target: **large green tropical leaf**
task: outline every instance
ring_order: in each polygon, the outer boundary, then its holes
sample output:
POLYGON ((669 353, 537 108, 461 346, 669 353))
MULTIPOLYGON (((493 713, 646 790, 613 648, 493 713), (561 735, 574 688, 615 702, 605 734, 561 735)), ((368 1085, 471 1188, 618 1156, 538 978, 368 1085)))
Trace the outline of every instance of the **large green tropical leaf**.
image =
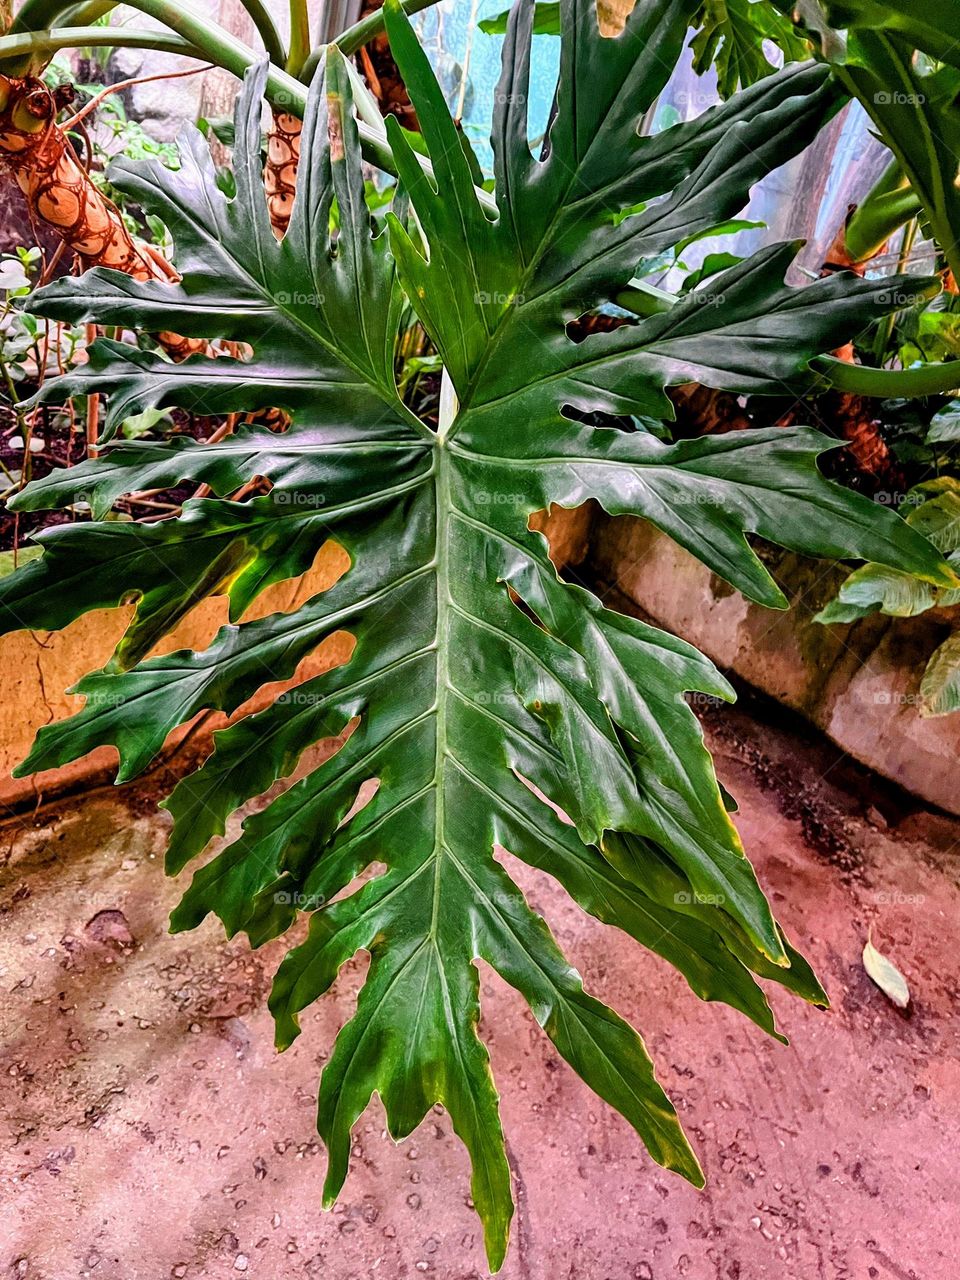
POLYGON ((960 208, 957 185, 960 150, 960 43, 957 39, 960 1, 950 0, 934 5, 915 0, 892 4, 881 0, 774 0, 775 6, 804 29, 821 56, 833 66, 840 85, 859 101, 895 157, 904 185, 871 193, 869 207, 847 246, 855 249, 867 230, 864 252, 869 249, 869 225, 876 220, 878 232, 886 222, 889 235, 920 207, 954 274, 960 274, 960 254, 957 250, 960 208))
MULTIPOLYGON (((767 0, 702 0, 691 15, 690 24, 695 31, 691 42, 694 70, 702 75, 712 67, 716 69, 718 92, 723 99, 731 96, 738 88, 747 87, 773 72, 777 63, 770 58, 774 48, 778 49, 783 61, 799 60, 809 56, 809 45, 792 22, 767 0)), ((561 35, 562 6, 559 0, 536 0, 532 29, 534 34, 561 35)), ((487 34, 505 34, 508 28, 510 12, 508 8, 495 16, 481 21, 478 28, 487 34)))
POLYGON ((135 599, 137 613, 109 665, 81 680, 82 711, 42 731, 23 770, 53 767, 107 742, 119 750, 121 780, 146 766, 171 730, 205 708, 235 709, 262 685, 292 676, 302 658, 335 630, 354 635, 351 659, 217 734, 213 756, 173 791, 169 870, 177 873, 224 832, 228 815, 292 774, 310 745, 344 732, 342 749, 246 818, 240 833, 196 872, 172 923, 188 929, 210 912, 257 944, 283 933, 305 909, 310 931, 281 964, 271 999, 281 1048, 299 1034, 298 1017, 359 949, 372 955, 366 985, 321 1077, 319 1127, 330 1152, 325 1199, 337 1196, 347 1171, 351 1127, 377 1090, 394 1137, 406 1136, 439 1101, 469 1150, 491 1266, 502 1262, 513 1204, 495 1091, 479 1035, 479 959, 517 987, 565 1060, 634 1126, 655 1159, 699 1184, 702 1174, 637 1032, 590 994, 513 881, 498 850, 550 872, 584 909, 671 960, 702 999, 722 999, 774 1032, 759 976, 823 1004, 823 990, 774 920, 736 833, 685 691, 732 697, 725 679, 687 643, 604 608, 586 589, 562 582, 529 518, 540 509, 598 499, 609 512, 642 515, 756 601, 786 604, 746 537, 752 533, 804 553, 867 558, 944 586, 956 581, 933 547, 895 515, 824 480, 815 458, 831 442, 810 429, 761 431, 669 444, 644 431, 584 425, 585 414, 671 415, 665 386, 692 378, 735 391, 776 392, 806 384, 808 362, 889 308, 890 284, 837 276, 795 291, 782 283, 794 246, 772 247, 691 291, 665 314, 575 343, 566 325, 622 289, 638 262, 738 213, 757 179, 809 142, 836 104, 822 68, 792 67, 690 123, 641 139, 636 125, 671 73, 694 5, 687 0, 640 0, 618 40, 599 38, 592 0, 563 0, 561 74, 549 139, 536 159, 529 150, 525 109, 532 4, 522 2, 510 20, 494 132, 498 218, 491 220, 473 187, 469 160, 411 27, 389 0, 388 31, 432 155, 435 186, 391 120, 390 142, 415 218, 398 202, 386 233, 372 233, 347 75, 333 49, 310 97, 293 222, 281 244, 269 232, 258 165, 262 69, 249 77, 237 109, 235 199, 220 193, 201 141, 188 131, 180 170, 118 163, 112 180, 165 220, 175 236, 180 285, 142 284, 103 270, 53 284, 33 299, 41 314, 244 341, 250 359, 169 361, 110 341, 42 394, 106 392, 111 422, 165 404, 216 412, 282 405, 294 415, 285 435, 248 427, 219 443, 118 441, 99 459, 30 485, 16 501, 21 510, 88 500, 98 516, 124 491, 202 480, 213 496, 187 502, 178 518, 147 525, 103 521, 57 527, 40 536, 44 555, 0 582, 0 625, 58 628, 88 610, 135 599), (394 373, 397 318, 404 293, 436 344, 444 365, 439 428, 428 427, 397 394, 394 373), (243 611, 267 584, 303 573, 330 537, 348 552, 350 569, 294 612, 243 622, 243 611), (233 618, 205 651, 144 656, 200 598, 228 594, 233 618), (242 502, 229 496, 256 474, 270 480, 270 493, 242 502))
POLYGON ((843 58, 834 61, 837 76, 847 89, 860 100, 884 142, 894 154, 924 210, 927 221, 951 265, 960 270, 960 257, 956 250, 960 221, 960 195, 957 184, 960 149, 960 69, 948 63, 930 71, 907 41, 886 30, 865 27, 851 31, 843 58))
POLYGON ((827 20, 835 27, 863 31, 883 31, 897 36, 910 45, 925 52, 931 57, 960 69, 960 42, 957 37, 960 30, 960 0, 939 0, 935 6, 923 0, 896 0, 895 4, 882 0, 826 0, 824 7, 827 20))
POLYGON ((810 56, 808 45, 789 19, 778 11, 768 0, 704 0, 692 22, 697 29, 691 45, 694 56, 694 70, 701 75, 712 66, 716 69, 718 91, 726 99, 740 87, 746 87, 773 73, 775 65, 770 56, 775 47, 786 62, 810 56))

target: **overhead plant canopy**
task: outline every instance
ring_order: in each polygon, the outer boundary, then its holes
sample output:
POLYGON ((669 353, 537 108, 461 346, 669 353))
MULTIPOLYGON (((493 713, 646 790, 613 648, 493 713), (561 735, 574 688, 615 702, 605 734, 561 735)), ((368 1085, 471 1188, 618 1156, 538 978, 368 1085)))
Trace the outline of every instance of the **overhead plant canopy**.
POLYGON ((287 678, 327 634, 348 629, 357 641, 350 661, 216 735, 216 752, 165 801, 174 819, 168 869, 176 874, 221 834, 232 811, 289 775, 308 746, 354 726, 340 751, 245 820, 241 834, 197 871, 172 919, 175 929, 194 927, 209 911, 257 945, 286 931, 303 902, 311 909, 309 933, 282 961, 270 1000, 281 1048, 299 1034, 298 1018, 361 948, 372 956, 364 988, 321 1076, 318 1126, 330 1152, 325 1199, 336 1198, 347 1172, 351 1127, 377 1090, 394 1137, 406 1136, 439 1101, 468 1149, 491 1266, 502 1263, 513 1202, 495 1089, 478 1029, 480 959, 520 992, 564 1059, 634 1126, 655 1160, 699 1184, 703 1175, 637 1032, 590 994, 514 881, 501 851, 551 874, 589 912, 675 964, 700 998, 723 1000, 775 1034, 760 977, 822 1005, 825 994, 772 916, 736 833, 685 691, 733 697, 711 662, 675 637, 606 609, 589 591, 561 580, 529 518, 544 507, 596 500, 609 512, 642 515, 754 601, 781 608, 786 602, 746 539, 750 533, 810 555, 855 557, 909 572, 936 586, 957 585, 936 550, 896 515, 823 479, 815 458, 833 443, 809 428, 736 433, 668 444, 622 418, 670 418, 666 386, 690 380, 745 393, 804 387, 809 362, 891 308, 895 290, 933 285, 835 275, 797 291, 782 282, 796 245, 773 246, 703 283, 661 314, 574 342, 567 325, 622 290, 638 262, 736 215, 757 180, 807 144, 837 105, 825 68, 804 64, 766 78, 695 120, 643 138, 636 127, 680 55, 695 5, 688 0, 640 0, 619 39, 600 38, 592 0, 563 0, 560 81, 547 141, 531 155, 526 116, 532 4, 520 3, 510 18, 493 130, 496 215, 474 187, 475 168, 407 18, 388 0, 387 29, 434 167, 428 175, 395 120, 387 126, 401 191, 386 229, 375 234, 364 198, 359 139, 344 62, 332 48, 310 94, 292 223, 279 243, 268 222, 259 159, 264 66, 249 74, 236 110, 235 197, 222 194, 203 139, 188 129, 180 169, 120 162, 110 178, 172 229, 180 284, 141 282, 103 269, 47 286, 30 300, 39 315, 249 343, 249 360, 195 356, 175 366, 160 353, 109 340, 41 395, 108 394, 108 434, 128 415, 172 404, 208 413, 281 406, 294 416, 285 434, 248 426, 216 442, 117 442, 98 459, 34 482, 15 501, 21 511, 89 500, 96 519, 46 530, 41 557, 1 581, 3 627, 62 627, 85 611, 136 599, 136 613, 111 662, 79 682, 83 710, 42 730, 22 772, 58 766, 106 743, 118 748, 123 781, 150 764, 170 731, 205 707, 232 711, 263 685, 287 678), (394 372, 398 314, 406 297, 443 358, 442 414, 434 431, 397 394, 394 372), (303 573, 331 537, 349 553, 350 569, 294 612, 238 621, 268 584, 303 573), (146 524, 101 520, 119 494, 191 480, 207 483, 214 496, 187 502, 180 517, 146 524), (147 657, 154 643, 205 595, 228 594, 234 619, 205 650, 147 657), (254 475, 271 481, 266 496, 229 500, 254 475), (353 809, 362 783, 380 781, 366 807, 353 809))
MULTIPOLYGON (((720 97, 727 98, 739 87, 747 87, 775 70, 771 55, 788 62, 809 57, 809 44, 791 20, 768 0, 703 0, 691 10, 689 23, 694 32, 691 43, 694 70, 701 75, 715 68, 720 97)), ((560 0, 535 0, 533 34, 561 35, 563 5, 560 0)), ((509 23, 510 10, 506 7, 502 12, 479 23, 479 28, 487 34, 505 34, 509 23)), ((611 19, 621 16, 628 6, 621 1, 601 6, 609 12, 611 19)))
POLYGON ((702 75, 713 65, 716 70, 718 90, 722 97, 727 98, 739 87, 745 87, 774 72, 776 64, 771 61, 771 51, 777 49, 784 62, 805 59, 809 54, 809 46, 790 20, 766 0, 704 0, 693 20, 698 30, 692 42, 695 72, 702 75))

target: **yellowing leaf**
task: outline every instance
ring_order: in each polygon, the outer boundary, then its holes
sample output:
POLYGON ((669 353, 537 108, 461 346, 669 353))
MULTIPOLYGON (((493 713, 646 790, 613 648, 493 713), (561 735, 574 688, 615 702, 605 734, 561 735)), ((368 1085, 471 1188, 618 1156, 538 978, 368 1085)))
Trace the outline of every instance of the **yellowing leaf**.
POLYGON ((910 1004, 910 994, 907 982, 903 975, 889 959, 873 946, 872 942, 868 940, 863 951, 863 964, 868 975, 872 980, 898 1008, 904 1009, 910 1004))

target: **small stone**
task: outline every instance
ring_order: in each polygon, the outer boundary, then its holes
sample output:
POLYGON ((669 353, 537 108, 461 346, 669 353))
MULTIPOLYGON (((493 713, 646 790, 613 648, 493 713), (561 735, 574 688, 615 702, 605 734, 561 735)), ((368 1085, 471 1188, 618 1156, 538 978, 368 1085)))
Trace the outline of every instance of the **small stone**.
POLYGON ((243 1254, 238 1254, 234 1263, 234 1270, 240 1272, 246 1272, 248 1268, 248 1258, 243 1254))
POLYGON ((128 948, 134 945, 135 941, 123 912, 117 909, 105 909, 96 913, 85 925, 85 931, 93 941, 120 949, 128 948))

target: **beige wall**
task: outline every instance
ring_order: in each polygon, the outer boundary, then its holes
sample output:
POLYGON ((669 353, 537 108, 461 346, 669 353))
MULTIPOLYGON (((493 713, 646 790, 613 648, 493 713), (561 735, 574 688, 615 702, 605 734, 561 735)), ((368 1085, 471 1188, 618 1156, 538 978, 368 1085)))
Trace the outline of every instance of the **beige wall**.
MULTIPOLYGON (((0 804, 8 806, 29 802, 32 797, 54 793, 79 780, 111 775, 118 757, 114 748, 102 748, 60 770, 41 773, 25 779, 12 779, 10 772, 27 754, 38 728, 80 710, 84 698, 64 692, 83 675, 106 664, 134 609, 130 607, 88 613, 60 632, 19 632, 0 638, 0 679, 4 717, 0 721, 0 804)), ((332 585, 343 570, 346 554, 332 543, 322 548, 312 569, 300 578, 276 584, 259 596, 245 616, 250 619, 297 608, 313 594, 332 585)), ((152 652, 159 654, 185 648, 198 650, 207 647, 219 628, 228 621, 226 597, 217 596, 200 603, 152 652)), ((343 632, 333 635, 304 660, 292 681, 267 687, 236 712, 234 718, 257 706, 265 705, 276 692, 339 664, 348 657, 353 643, 343 632)), ((219 716, 204 727, 210 731, 226 723, 226 717, 219 716)), ((189 724, 171 735, 168 746, 186 734, 189 724)))
POLYGON ((852 757, 927 801, 960 815, 957 761, 960 750, 960 714, 926 719, 919 713, 919 688, 926 662, 954 621, 942 611, 904 620, 875 615, 850 625, 823 627, 811 619, 835 593, 847 570, 831 562, 811 560, 783 551, 763 551, 763 559, 792 603, 789 611, 771 610, 752 604, 649 524, 632 517, 601 517, 593 527, 588 576, 599 579, 611 593, 606 602, 612 607, 634 605, 655 623, 687 639, 720 666, 809 719, 852 757))

